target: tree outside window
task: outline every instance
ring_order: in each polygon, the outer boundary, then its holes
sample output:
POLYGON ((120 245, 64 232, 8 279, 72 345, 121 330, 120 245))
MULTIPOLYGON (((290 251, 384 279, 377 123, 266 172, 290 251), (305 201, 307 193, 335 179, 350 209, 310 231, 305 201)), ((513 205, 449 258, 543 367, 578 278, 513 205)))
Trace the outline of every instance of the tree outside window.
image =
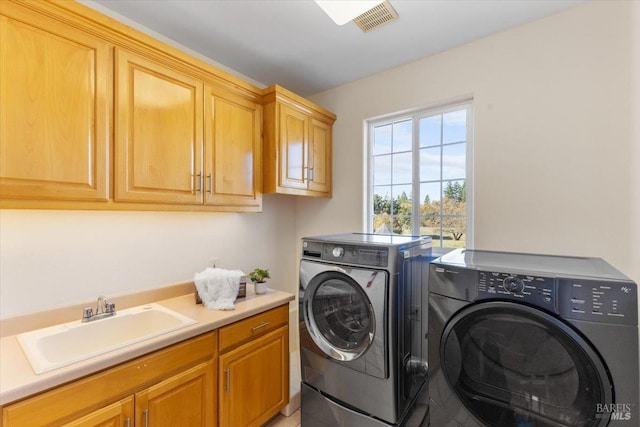
POLYGON ((427 235, 432 237, 434 246, 449 247, 466 247, 467 241, 470 207, 467 195, 468 182, 467 171, 467 154, 470 142, 470 103, 457 107, 419 112, 412 116, 370 123, 370 191, 369 210, 371 219, 368 228, 371 233, 427 235))

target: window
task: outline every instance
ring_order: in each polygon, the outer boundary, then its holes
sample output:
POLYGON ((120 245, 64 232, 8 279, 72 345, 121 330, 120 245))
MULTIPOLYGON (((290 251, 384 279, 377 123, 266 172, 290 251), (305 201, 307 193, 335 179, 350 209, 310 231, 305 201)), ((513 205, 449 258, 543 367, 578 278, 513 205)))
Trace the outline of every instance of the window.
POLYGON ((369 122, 369 191, 367 215, 368 232, 425 235, 432 236, 434 247, 456 248, 470 246, 471 216, 472 209, 470 172, 471 168, 472 129, 471 104, 467 103, 444 108, 432 109, 369 122))

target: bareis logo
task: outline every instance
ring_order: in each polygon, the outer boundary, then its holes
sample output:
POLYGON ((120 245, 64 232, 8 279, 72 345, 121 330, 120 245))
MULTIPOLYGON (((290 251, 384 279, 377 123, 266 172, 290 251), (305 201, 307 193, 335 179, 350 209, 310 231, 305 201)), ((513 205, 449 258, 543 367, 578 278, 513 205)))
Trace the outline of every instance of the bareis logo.
POLYGON ((610 414, 610 419, 613 420, 627 421, 631 420, 631 404, 596 404, 596 416, 599 418, 603 418, 605 415, 610 414))

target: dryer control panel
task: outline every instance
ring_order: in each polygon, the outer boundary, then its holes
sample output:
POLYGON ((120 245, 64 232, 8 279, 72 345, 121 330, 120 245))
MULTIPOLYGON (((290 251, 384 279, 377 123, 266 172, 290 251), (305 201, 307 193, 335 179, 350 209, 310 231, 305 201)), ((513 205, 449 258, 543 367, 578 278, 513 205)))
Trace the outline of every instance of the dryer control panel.
POLYGON ((580 279, 558 278, 559 313, 565 318, 594 321, 608 323, 632 325, 638 325, 637 296, 637 285, 632 282, 626 282, 580 279))
POLYGON ((478 299, 488 299, 503 298, 524 301, 531 304, 545 307, 550 311, 554 311, 555 293, 555 282, 553 278, 493 271, 478 271, 478 299))
POLYGON ((549 277, 490 271, 477 271, 477 299, 506 299, 519 301, 541 307, 558 314, 567 319, 594 321, 602 323, 637 325, 638 321, 638 313, 636 309, 637 293, 636 283, 601 280, 593 280, 577 278, 567 278, 549 277))
POLYGON ((465 301, 488 300, 509 300, 540 307, 564 319, 634 326, 638 326, 637 284, 601 258, 575 257, 459 249, 450 252, 431 262, 429 292, 465 301))

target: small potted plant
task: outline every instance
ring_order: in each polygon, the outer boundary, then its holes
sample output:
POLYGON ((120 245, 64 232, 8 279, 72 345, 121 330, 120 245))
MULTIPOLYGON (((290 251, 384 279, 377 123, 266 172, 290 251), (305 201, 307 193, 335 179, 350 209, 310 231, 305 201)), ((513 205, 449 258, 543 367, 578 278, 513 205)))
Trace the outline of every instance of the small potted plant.
POLYGON ((248 278, 254 283, 255 294, 262 294, 266 293, 267 287, 266 279, 270 278, 268 269, 255 268, 253 271, 248 274, 248 278))

